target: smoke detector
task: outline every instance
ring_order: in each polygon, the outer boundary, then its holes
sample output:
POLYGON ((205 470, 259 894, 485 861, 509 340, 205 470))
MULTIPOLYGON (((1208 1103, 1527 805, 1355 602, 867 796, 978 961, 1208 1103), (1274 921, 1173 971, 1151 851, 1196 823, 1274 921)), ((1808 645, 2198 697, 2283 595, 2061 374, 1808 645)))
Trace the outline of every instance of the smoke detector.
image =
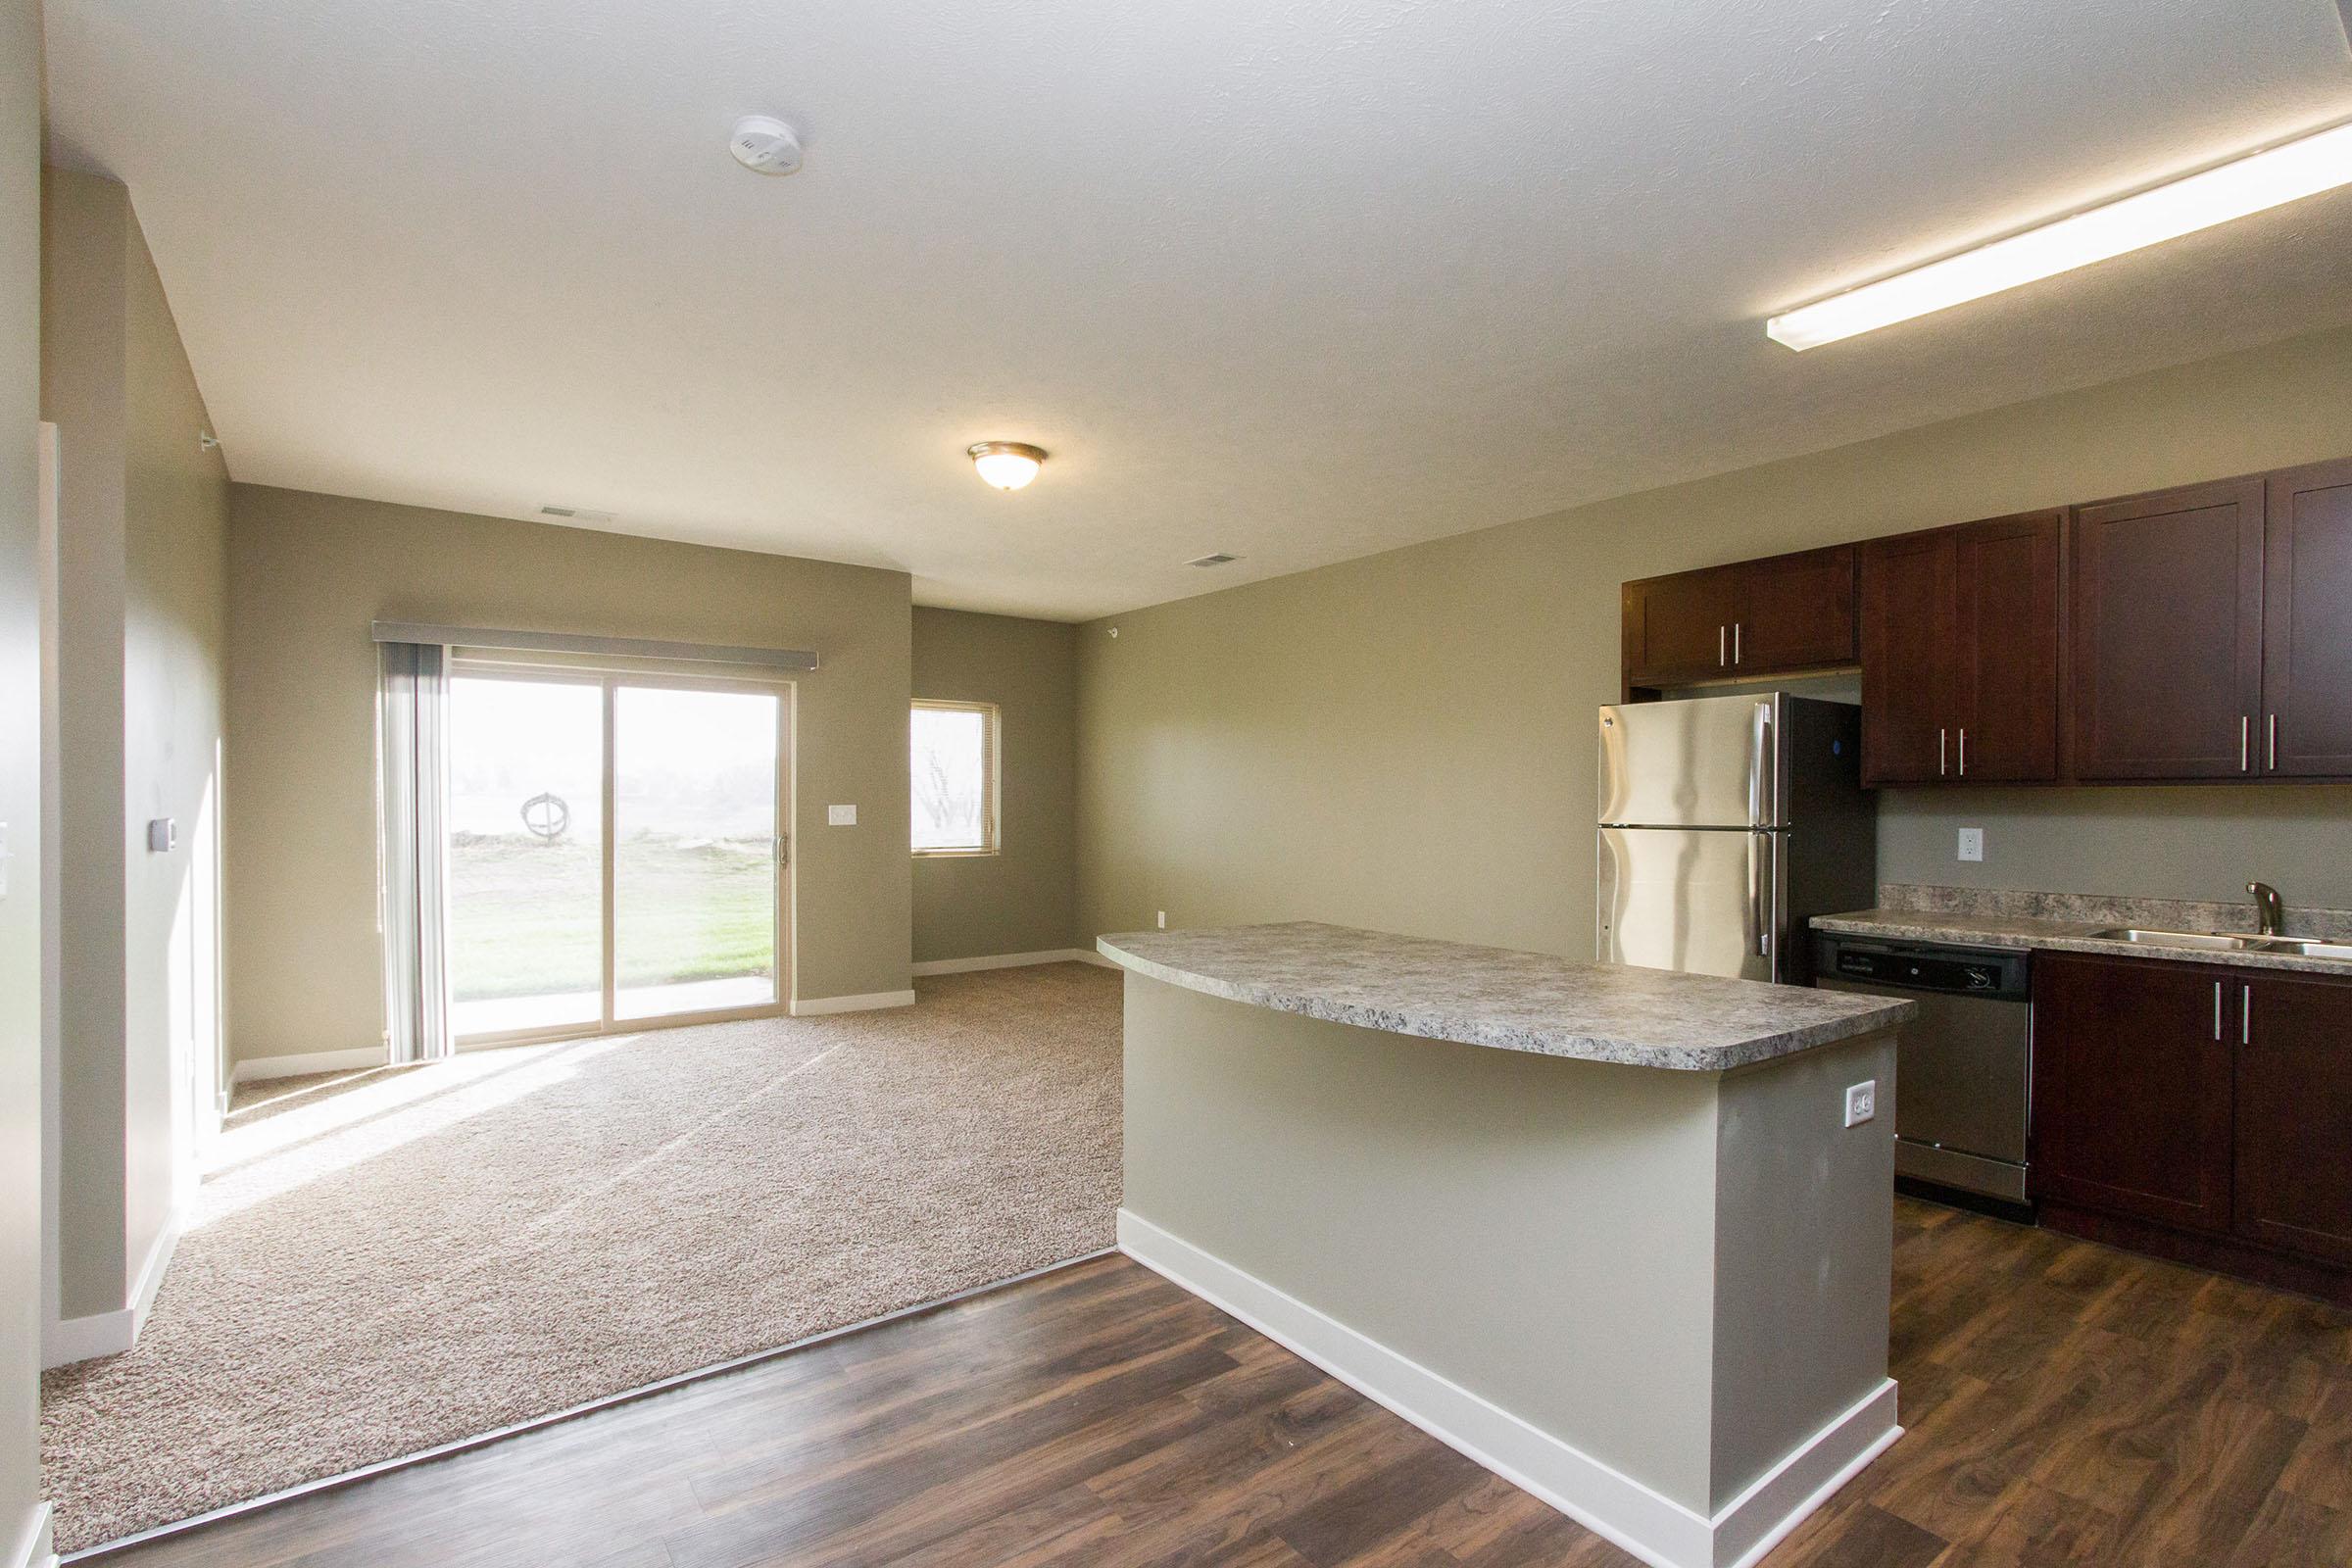
POLYGON ((754 172, 770 175, 784 175, 797 172, 803 165, 803 151, 797 132, 786 122, 768 116, 751 115, 738 120, 731 134, 729 150, 737 162, 754 172))

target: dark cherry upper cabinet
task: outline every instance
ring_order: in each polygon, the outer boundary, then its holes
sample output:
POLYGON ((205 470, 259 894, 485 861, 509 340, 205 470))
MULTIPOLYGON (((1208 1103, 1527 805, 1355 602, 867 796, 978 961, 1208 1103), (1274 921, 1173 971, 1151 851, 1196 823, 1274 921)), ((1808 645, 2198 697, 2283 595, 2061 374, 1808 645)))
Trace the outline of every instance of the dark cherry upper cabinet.
POLYGON ((1848 545, 1630 582, 1623 589, 1623 659, 1626 686, 1663 687, 1849 665, 1855 661, 1855 551, 1848 545))
POLYGON ((1849 545, 1754 561, 1742 566, 1740 614, 1735 623, 1735 672, 1761 675, 1787 670, 1850 665, 1857 659, 1856 605, 1856 550, 1849 545))
POLYGON ((2083 780, 2184 779, 2251 776, 2257 769, 2256 715, 2262 711, 2265 484, 2258 478, 2191 487, 2078 508, 2072 545, 2073 665, 2071 707, 2074 774, 2083 780))
POLYGON ((1972 524, 1954 530, 1955 635, 1954 639, 1955 776, 1968 782, 2038 782, 2056 779, 2059 771, 2059 665, 2063 511, 2048 511, 1972 524))
POLYGON ((1871 784, 2048 781, 2058 777, 2058 676, 2063 512, 2046 511, 1869 542, 1860 556, 1864 782, 1871 784))
POLYGON ((2267 483, 2267 515, 2264 535, 2263 697, 2259 770, 2283 777, 2352 776, 2352 460, 2272 474, 2267 483))
POLYGON ((2243 1239, 2328 1262, 2352 1264, 2352 982, 2249 969, 2234 985, 2239 1027, 2235 1086, 2236 1154, 2235 1226, 2243 1239))
POLYGON ((1865 785, 1934 783, 1949 775, 1953 671, 1950 658, 1953 552, 1948 532, 1940 530, 1873 540, 1861 547, 1859 634, 1862 673, 1861 770, 1865 785))
POLYGON ((2225 1234, 2231 1228, 2236 987, 2243 972, 2171 961, 2041 952, 2033 960, 2032 1170, 2034 1196, 2204 1233, 2225 1234))
POLYGON ((1627 583, 1623 590, 1624 659, 1629 681, 1658 686, 1727 677, 1731 671, 1731 627, 1740 615, 1740 567, 1726 566, 1627 583))

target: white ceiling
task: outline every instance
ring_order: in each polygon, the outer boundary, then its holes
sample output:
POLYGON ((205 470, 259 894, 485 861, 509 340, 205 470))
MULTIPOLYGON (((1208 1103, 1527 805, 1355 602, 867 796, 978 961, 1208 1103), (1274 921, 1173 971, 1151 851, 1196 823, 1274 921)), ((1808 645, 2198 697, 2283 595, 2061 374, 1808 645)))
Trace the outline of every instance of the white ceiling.
POLYGON ((1925 321, 1797 357, 1763 337, 1766 313, 2352 113, 2352 61, 2333 0, 47 0, 52 156, 128 183, 238 479, 527 517, 545 502, 612 510, 624 531, 906 568, 921 602, 1076 619, 1822 447, 2352 318, 2352 194, 2339 193, 1925 321), (784 114, 804 130, 806 171, 762 179, 728 160, 728 127, 747 111, 784 114), (983 489, 960 453, 977 438, 1032 440, 1054 454, 1037 485, 1011 497, 983 489), (1181 564, 1214 549, 1245 558, 1213 572, 1181 564))

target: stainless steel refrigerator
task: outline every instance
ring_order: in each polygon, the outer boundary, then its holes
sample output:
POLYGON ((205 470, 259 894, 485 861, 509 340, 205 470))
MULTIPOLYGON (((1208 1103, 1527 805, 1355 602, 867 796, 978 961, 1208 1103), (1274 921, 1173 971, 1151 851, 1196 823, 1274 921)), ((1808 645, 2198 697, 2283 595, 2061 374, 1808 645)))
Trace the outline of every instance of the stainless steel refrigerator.
POLYGON ((1859 710, 1849 705, 1770 693, 1603 707, 1599 711, 1599 820, 1597 850, 1597 953, 1603 961, 1798 984, 1811 980, 1810 917, 1868 906, 1876 902, 1875 804, 1859 783, 1859 710))

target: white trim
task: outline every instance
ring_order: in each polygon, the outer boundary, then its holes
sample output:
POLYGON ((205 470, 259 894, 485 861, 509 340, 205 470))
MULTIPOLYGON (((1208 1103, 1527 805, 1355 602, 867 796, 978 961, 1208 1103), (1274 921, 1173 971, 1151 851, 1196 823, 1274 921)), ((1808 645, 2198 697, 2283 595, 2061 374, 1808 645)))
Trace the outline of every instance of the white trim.
POLYGON ((167 1272, 182 1229, 183 1211, 175 1205, 167 1215, 163 1227, 148 1250, 124 1308, 71 1318, 55 1318, 43 1324, 42 1364, 45 1369, 129 1350, 142 1330, 167 1272))
MULTIPOLYGON (((229 1092, 246 1083, 291 1077, 381 1067, 387 1064, 387 1052, 381 1047, 240 1059, 231 1066, 229 1092)), ((225 1114, 226 1099, 224 1095, 222 1107, 225 1114)))
POLYGON ((5 1568, 57 1568, 58 1560, 53 1549, 51 1504, 40 1500, 31 1509, 18 1544, 6 1561, 5 1568))
POLYGON ((1121 1207, 1117 1219, 1118 1246, 1127 1255, 1292 1350, 1427 1433, 1656 1568, 1748 1568, 1901 1433, 1894 1421, 1895 1386, 1890 1379, 1834 1419, 1710 1519, 1279 1290, 1121 1207))
POLYGON ((1097 955, 1082 949, 1060 949, 967 957, 924 960, 912 964, 912 973, 917 977, 1007 968, 1069 961, 1100 961, 1097 955))
POLYGON ((792 1016, 808 1016, 913 1005, 917 999, 913 990, 908 990, 794 1000, 790 1008, 792 1016))

